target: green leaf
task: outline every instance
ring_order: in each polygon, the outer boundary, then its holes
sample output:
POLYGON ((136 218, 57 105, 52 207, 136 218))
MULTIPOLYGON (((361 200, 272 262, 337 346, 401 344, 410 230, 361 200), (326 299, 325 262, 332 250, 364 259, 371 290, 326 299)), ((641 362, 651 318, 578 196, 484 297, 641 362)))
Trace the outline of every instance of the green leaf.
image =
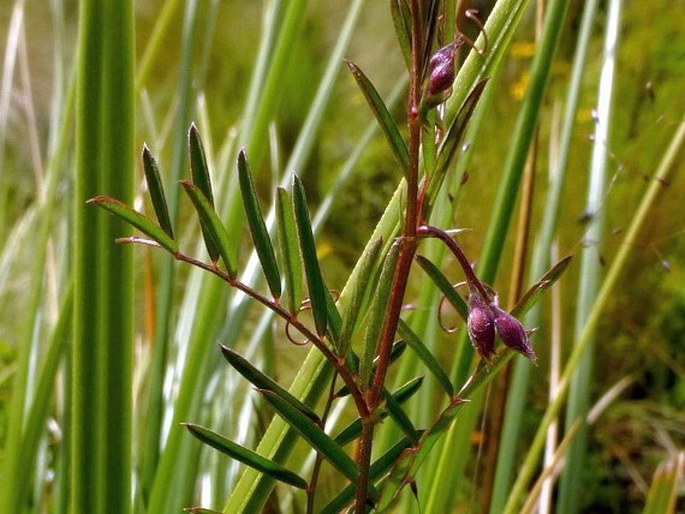
POLYGON ((111 212, 148 236, 161 246, 173 254, 178 253, 178 243, 172 238, 162 229, 142 214, 129 207, 123 203, 115 199, 105 196, 98 196, 87 201, 87 203, 99 206, 111 212))
POLYGON ((359 279, 352 286, 350 301, 346 304, 348 307, 346 311, 342 313, 342 324, 340 336, 342 354, 348 348, 356 326, 360 317, 360 313, 366 304, 365 299, 367 293, 371 291, 374 281, 372 280, 375 269, 376 271, 378 257, 382 248, 382 238, 378 238, 371 242, 368 251, 365 252, 360 259, 359 268, 359 279))
POLYGON ((308 283, 310 302, 317 332, 320 337, 325 335, 328 323, 326 293, 321 273, 318 259, 303 185, 298 176, 293 174, 293 207, 300 244, 300 248, 308 283))
POLYGON ((676 511, 676 505, 678 498, 679 485, 683 484, 683 478, 685 475, 685 452, 681 451, 671 457, 667 460, 660 463, 654 475, 648 494, 644 510, 644 514, 669 514, 676 511))
POLYGON ((330 291, 325 287, 324 292, 326 301, 328 325, 328 329, 327 333, 329 338, 335 347, 338 354, 343 356, 344 352, 340 344, 340 335, 342 320, 335 301, 330 291))
POLYGON ((412 59, 411 52, 411 15, 408 4, 405 0, 391 0, 391 12, 394 25, 399 44, 406 63, 407 69, 411 69, 411 63, 412 59))
POLYGON ((291 313, 295 313, 299 310, 302 300, 302 266, 297 237, 297 233, 290 195, 284 187, 278 187, 276 191, 276 216, 278 231, 278 239, 283 267, 285 271, 285 288, 288 306, 291 313))
POLYGON ((429 276, 440 290, 448 301, 452 305, 466 323, 468 317, 468 307, 460 295, 455 290, 453 286, 440 270, 429 260, 421 255, 417 255, 416 260, 423 269, 429 276))
POLYGON ((274 393, 307 416, 315 422, 319 422, 320 418, 313 410, 296 398, 268 376, 255 367, 248 361, 236 352, 223 345, 220 345, 221 352, 230 365, 257 388, 273 391, 274 393))
MULTIPOLYGON (((190 158, 192 180, 194 185, 201 191, 210 206, 212 211, 214 211, 214 201, 212 189, 211 180, 203 146, 197 129, 193 122, 190 127, 188 133, 188 142, 190 158)), ((206 221, 201 216, 200 220, 206 248, 212 261, 216 264, 221 254, 217 241, 210 235, 212 228, 206 224, 206 221)))
POLYGON ((362 352, 360 363, 360 380, 362 384, 368 384, 371 376, 373 363, 376 353, 378 342, 387 311, 387 306, 392 286, 400 245, 395 242, 390 248, 385 258, 378 282, 374 298, 370 308, 368 323, 363 343, 362 352))
POLYGON ((238 171, 241 194, 250 232, 270 290, 275 299, 281 297, 281 281, 275 253, 258 201, 254 184, 244 150, 240 150, 238 157, 238 171))
MULTIPOLYGON (((404 450, 408 449, 412 444, 412 440, 408 438, 404 438, 394 445, 374 462, 371 465, 369 471, 369 477, 371 481, 376 480, 381 477, 393 466, 404 450)), ((344 507, 354 499, 356 488, 354 484, 350 484, 339 493, 327 504, 321 509, 321 514, 335 514, 344 511, 344 507)))
POLYGON ((144 144, 143 151, 143 165, 146 181, 155 213, 161 228, 167 233, 170 238, 174 239, 173 231, 163 187, 158 168, 157 162, 148 147, 144 144))
POLYGON ((430 351, 410 327, 400 318, 398 326, 398 332, 426 366, 450 397, 454 397, 454 388, 448 376, 430 351))
POLYGON ((275 479, 298 488, 303 489, 307 488, 307 482, 301 477, 283 466, 264 457, 229 440, 213 431, 199 425, 188 423, 182 423, 189 430, 191 434, 202 442, 235 459, 257 470, 270 476, 275 479))
POLYGON ((230 242, 226 229, 208 200, 199 188, 189 181, 181 180, 180 183, 190 198, 197 211, 203 227, 207 228, 203 231, 203 235, 208 251, 210 244, 217 248, 226 267, 228 273, 232 278, 236 273, 236 267, 231 259, 230 242))
POLYGON ((571 261, 573 256, 567 256, 560 261, 544 274, 542 278, 525 292, 510 313, 516 317, 522 316, 539 300, 546 290, 556 282, 566 270, 571 261))
POLYGON ((407 147, 393 119, 383 101, 374 86, 357 65, 350 61, 345 61, 365 97, 373 112, 382 130, 403 170, 406 170, 409 160, 407 147))
POLYGON ((408 437, 415 443, 419 441, 419 434, 410 419, 390 392, 384 389, 383 394, 386 404, 386 408, 389 415, 398 426, 405 434, 408 437))
MULTIPOLYGON (((418 377, 411 380, 396 390, 392 395, 396 403, 401 405, 415 394, 420 388, 423 382, 423 377, 418 377)), ((342 446, 356 439, 361 434, 362 428, 361 418, 357 418, 343 429, 339 433, 334 439, 336 443, 342 446)), ((382 410, 380 416, 381 420, 386 418, 389 414, 387 410, 382 410)))
POLYGON ((307 417, 273 392, 268 390, 259 390, 283 419, 287 422, 318 452, 347 478, 354 483, 358 474, 358 470, 356 464, 338 444, 317 426, 307 417))
MULTIPOLYGON (((403 354, 407 347, 407 343, 403 340, 400 340, 392 344, 389 361, 391 365, 403 354)), ((346 355, 347 363, 350 369, 357 371, 359 368, 359 359, 353 351, 349 350, 346 355)), ((349 390, 345 384, 335 394, 336 398, 340 398, 349 394, 349 390)), ((373 369, 375 372, 378 360, 378 356, 375 356, 373 363, 373 369)))

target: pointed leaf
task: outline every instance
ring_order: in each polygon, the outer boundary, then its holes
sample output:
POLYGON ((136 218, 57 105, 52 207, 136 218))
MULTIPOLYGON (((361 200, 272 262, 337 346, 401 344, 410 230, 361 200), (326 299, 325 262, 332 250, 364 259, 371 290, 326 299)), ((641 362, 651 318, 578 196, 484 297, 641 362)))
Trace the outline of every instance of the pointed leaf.
POLYGON ((248 361, 236 352, 223 345, 219 346, 224 357, 229 363, 235 369, 258 389, 263 389, 272 391, 277 395, 307 416, 315 422, 319 422, 320 418, 313 410, 296 398, 272 379, 255 367, 248 361))
MULTIPOLYGON (((407 347, 407 343, 403 340, 400 340, 392 344, 389 361, 391 365, 403 354, 407 347)), ((349 350, 346 356, 349 368, 355 371, 359 369, 359 359, 355 353, 349 350)), ((336 398, 340 398, 349 394, 349 390, 345 384, 335 394, 336 398)), ((375 371, 378 360, 378 356, 375 357, 373 363, 373 368, 372 375, 375 371)))
POLYGON ((454 388, 448 376, 430 351, 410 327, 400 318, 398 326, 398 332, 412 349, 444 389, 448 396, 452 397, 454 394, 454 388))
POLYGON ((310 301, 317 332, 319 336, 325 335, 328 321, 327 312, 326 292, 318 260, 303 184, 297 175, 293 175, 293 206, 302 258, 308 283, 310 301))
MULTIPOLYGON (((420 388, 423 382, 423 377, 418 377, 411 380, 396 390, 392 395, 395 401, 400 405, 413 396, 420 388)), ((340 432, 335 438, 335 442, 342 446, 352 441, 361 435, 362 427, 361 418, 357 418, 340 432)), ((386 418, 388 414, 387 410, 383 410, 380 416, 381 420, 386 418)))
POLYGON ((646 514, 664 514, 676 512, 676 507, 678 500, 678 494, 679 486, 682 486, 685 475, 685 452, 682 451, 675 454, 667 460, 661 462, 655 472, 651 483, 643 513, 646 514))
POLYGON ((265 390, 260 390, 265 398, 275 409, 282 418, 287 422, 318 452, 324 457, 350 481, 355 482, 357 477, 358 471, 356 464, 338 444, 317 426, 307 417, 288 403, 271 391, 265 390))
POLYGON ((155 213, 160 226, 173 240, 173 231, 163 187, 156 160, 147 146, 148 145, 144 145, 143 150, 143 165, 146 181, 155 213))
POLYGON ((173 254, 178 253, 178 244, 162 229, 142 214, 138 212, 119 201, 106 196, 98 196, 87 201, 87 203, 99 206, 111 212, 123 220, 139 230, 151 238, 161 246, 173 254))
POLYGON ((386 408, 389 415, 398 426, 405 434, 408 437, 415 443, 419 441, 419 434, 410 419, 390 392, 384 389, 383 394, 386 404, 386 408))
MULTIPOLYGON (((369 469, 369 477, 371 481, 376 480, 384 475, 393 466, 404 450, 408 449, 412 444, 412 440, 408 438, 404 438, 394 445, 386 452, 375 461, 371 465, 369 469)), ((321 514, 336 514, 344 511, 344 507, 350 503, 354 498, 356 489, 354 484, 350 484, 339 493, 327 504, 321 509, 321 514)))
MULTIPOLYGON (((213 212, 214 208, 214 201, 212 189, 211 180, 203 146, 197 129, 195 125, 191 124, 188 134, 188 141, 190 158, 192 182, 202 192, 213 212)), ((220 257, 221 253, 218 247, 218 243, 210 234, 212 228, 206 225, 206 222, 201 216, 200 221, 206 248, 212 261, 216 263, 220 257)))
POLYGON ((412 58, 411 53, 411 14, 408 6, 406 0, 391 0, 391 12, 397 38, 408 69, 411 69, 411 62, 412 58))
POLYGON ((528 289, 519 300, 511 312, 512 316, 519 317, 526 313, 541 297, 543 293, 557 281, 566 270, 571 261, 572 256, 567 256, 560 261, 544 274, 542 278, 535 284, 528 289))
POLYGON ((238 171, 241 194, 250 232, 270 290, 274 298, 281 298, 281 280, 274 249, 259 205, 254 184, 248 162, 245 155, 245 150, 240 150, 238 157, 238 171))
POLYGON ((324 290, 327 308, 328 330, 328 336, 335 348, 339 356, 345 354, 340 345, 340 335, 342 320, 335 301, 330 291, 326 286, 324 290))
POLYGON ((297 239, 297 234, 291 199, 286 189, 278 187, 276 191, 276 217, 278 229, 278 239, 282 261, 282 266, 285 271, 285 289, 287 296, 288 307, 291 313, 297 312, 302 302, 302 266, 297 239))
POLYGON ((231 259, 230 242, 226 229, 213 208, 201 190, 189 181, 183 180, 180 183, 190 198, 197 211, 203 227, 207 229, 202 231, 208 251, 210 244, 208 241, 217 248, 229 275, 233 277, 236 273, 236 268, 231 259))
POLYGON ((341 350, 344 353, 349 345, 360 316, 360 312, 365 304, 364 299, 371 290, 374 282, 372 279, 376 267, 376 262, 382 247, 382 238, 378 238, 371 243, 368 251, 363 254, 360 261, 358 278, 352 285, 350 301, 346 303, 347 307, 347 311, 342 314, 343 318, 340 337, 342 347, 341 350))
POLYGON ((298 488, 303 489, 307 488, 307 483, 303 478, 279 464, 264 457, 229 440, 217 433, 202 426, 190 423, 182 423, 189 430, 191 434, 202 442, 235 459, 275 479, 298 488))
POLYGON ((387 306, 393 281, 397 261, 399 254, 400 244, 394 243, 390 248, 385 258, 378 282, 373 301, 370 307, 369 317, 366 331, 363 343, 359 374, 361 383, 365 384, 369 383, 372 371, 373 360, 375 359, 378 342, 387 310, 387 306))
POLYGON ((453 286, 440 270, 429 260, 421 255, 417 255, 416 259, 419 264, 429 276, 440 290, 448 301, 452 305, 466 323, 468 317, 468 307, 460 295, 455 290, 453 286))
POLYGON ((357 65, 350 61, 346 61, 349 68, 372 110, 382 130, 403 170, 406 170, 409 160, 407 147, 393 119, 383 101, 375 88, 371 82, 364 74, 357 65))

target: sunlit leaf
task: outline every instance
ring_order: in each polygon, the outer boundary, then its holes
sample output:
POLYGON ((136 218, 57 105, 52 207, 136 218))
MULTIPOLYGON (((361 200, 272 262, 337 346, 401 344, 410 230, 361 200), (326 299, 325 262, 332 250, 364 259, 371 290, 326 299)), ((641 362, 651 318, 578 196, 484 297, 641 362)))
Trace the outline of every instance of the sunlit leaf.
POLYGON ((572 260, 572 256, 567 256, 560 261, 544 274, 542 278, 525 292, 510 313, 516 317, 522 316, 539 300, 546 290, 554 284, 561 276, 565 271, 572 260))
POLYGON ((371 82, 359 68, 357 65, 350 61, 346 61, 349 68, 372 110, 382 130, 403 170, 406 170, 409 160, 407 147, 393 119, 379 94, 371 82))
POLYGON ((202 426, 190 423, 182 424, 189 430, 192 435, 204 443, 216 449, 222 453, 278 480, 285 483, 304 490, 308 484, 303 478, 283 466, 264 457, 227 439, 219 434, 202 426))
POLYGON ((139 230, 151 238, 161 246, 172 253, 178 252, 178 244, 162 229, 142 214, 138 212, 119 201, 106 196, 98 196, 87 201, 87 203, 99 206, 111 212, 123 220, 139 230))
POLYGON ((197 211, 201 221, 206 230, 203 230, 203 236, 206 244, 209 250, 209 244, 207 240, 211 240, 211 244, 216 247, 225 265, 229 275, 235 276, 236 270, 235 264, 231 260, 230 241, 225 227, 205 196, 195 185, 183 179, 180 183, 190 198, 197 211))
POLYGON ((668 514, 676 512, 676 506, 678 499, 679 486, 682 486, 685 475, 685 452, 681 451, 660 464, 654 474, 649 490, 644 510, 644 514, 668 514))
POLYGON ((244 377, 258 389, 263 389, 270 390, 314 421, 318 422, 320 418, 314 411, 291 394, 268 376, 255 367, 248 361, 236 352, 223 345, 220 345, 221 352, 225 359, 244 377))
POLYGON ((173 230, 168 210, 168 207, 157 163, 154 157, 148 147, 144 144, 142 157, 145 176, 152 203, 156 216, 161 228, 173 239, 173 230))
POLYGON ((238 157, 238 171, 241 194, 250 232, 270 290, 275 299, 281 297, 281 280, 275 253, 258 201, 251 173, 244 150, 240 150, 238 157))
POLYGON ((411 13, 406 0, 391 0, 391 12, 396 34, 405 62, 407 69, 411 68, 412 53, 411 50, 411 13))
POLYGON ((276 215, 280 253, 285 274, 285 290, 288 306, 291 313, 297 312, 302 302, 302 266, 297 237, 297 233, 290 195, 285 188, 278 187, 276 191, 276 215))

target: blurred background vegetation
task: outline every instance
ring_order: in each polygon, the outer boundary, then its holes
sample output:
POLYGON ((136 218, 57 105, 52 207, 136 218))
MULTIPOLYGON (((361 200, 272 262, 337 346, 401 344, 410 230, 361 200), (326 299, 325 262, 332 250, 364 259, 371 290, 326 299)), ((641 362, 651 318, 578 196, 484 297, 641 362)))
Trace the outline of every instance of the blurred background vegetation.
MULTIPOLYGON (((634 512, 643 504, 649 480, 658 462, 671 451, 685 446, 685 183, 681 169, 665 187, 663 199, 636 247, 627 270, 599 329, 593 398, 623 377, 630 376, 634 382, 591 428, 583 512, 634 512)), ((28 306, 24 288, 32 276, 32 249, 22 231, 34 214, 46 157, 55 136, 55 98, 60 98, 58 71, 68 75, 75 58, 78 9, 77 1, 25 2, 25 46, 20 51, 5 110, 0 111, 0 328, 0 441, 4 437, 16 349, 28 306), (55 45, 60 45, 63 62, 55 62, 55 45)), ((681 0, 627 1, 622 20, 615 116, 609 150, 611 183, 604 202, 609 224, 603 247, 603 261, 610 262, 631 213, 674 131, 685 112, 685 1, 681 0)), ((195 87, 201 92, 211 126, 200 127, 211 141, 223 141, 238 124, 257 49, 263 8, 262 2, 201 2, 197 52, 195 87)), ((468 150, 474 153, 452 226, 472 229, 460 239, 469 255, 478 256, 512 129, 525 88, 533 50, 534 17, 531 11, 524 20, 497 82, 478 143, 468 150)), ((343 194, 338 197, 318 243, 329 286, 340 289, 401 177, 386 142, 378 135, 367 148, 343 194)), ((346 2, 310 2, 303 37, 292 56, 274 128, 281 166, 292 149, 348 6, 346 2)), ((371 116, 351 77, 342 73, 311 159, 301 173, 311 204, 318 204, 336 177, 329 171, 340 168, 371 116)), ((598 16, 588 61, 560 220, 559 254, 577 253, 583 243, 586 174, 592 142, 594 99, 601 58, 603 16, 598 16)), ((183 8, 175 13, 173 23, 142 84, 137 129, 137 147, 170 129, 177 97, 183 8)), ((405 71, 386 2, 367 2, 346 56, 360 65, 385 97, 405 71)), ((558 127, 583 1, 572 2, 541 118, 539 146, 546 149, 558 127)), ((58 276, 70 264, 63 259, 70 229, 66 218, 55 223, 55 244, 48 273, 46 324, 53 318, 63 282, 58 276)), ((135 1, 138 58, 142 57, 164 2, 160 0, 135 1)), ((296 371, 304 352, 286 343, 278 343, 277 374, 286 382, 296 371)), ((547 401, 547 383, 535 383, 526 424, 532 431, 547 401)), ((0 40, 6 53, 14 2, 0 2, 0 40)), ((264 159, 257 188, 266 203, 270 197, 272 160, 264 159)), ((141 293, 136 313, 138 342, 145 345, 146 296, 141 293)), ((540 153, 536 196, 544 192, 548 152, 540 153)), ((152 288, 142 251, 137 253, 139 283, 152 288)), ((505 258, 496 288, 506 298, 508 262, 505 258)), ((163 170, 170 157, 171 147, 152 148, 163 170)), ((69 201, 69 179, 59 186, 57 204, 69 201)), ((561 294, 574 299, 574 280, 565 280, 561 294)), ((573 318, 574 304, 564 301, 562 317, 573 318)), ((486 12, 490 2, 483 0, 475 6, 486 12)), ((395 119, 402 119, 403 105, 397 106, 395 119)), ((444 335, 446 352, 454 336, 444 335)), ((179 291, 187 270, 180 269, 179 291)), ((544 363, 546 348, 537 349, 544 363)), ((541 201, 534 208, 539 219, 541 201)))

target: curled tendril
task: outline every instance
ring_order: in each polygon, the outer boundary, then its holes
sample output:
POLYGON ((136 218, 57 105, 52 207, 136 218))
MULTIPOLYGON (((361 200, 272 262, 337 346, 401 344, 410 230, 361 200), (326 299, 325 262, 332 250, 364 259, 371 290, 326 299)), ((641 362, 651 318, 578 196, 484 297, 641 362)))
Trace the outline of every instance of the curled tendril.
MULTIPOLYGON (((292 325, 291 320, 286 320, 285 330, 285 334, 288 340, 293 344, 297 346, 305 346, 311 341, 307 338, 300 341, 296 340, 292 335, 290 330, 292 325)), ((309 298, 307 298, 302 301, 300 306, 297 311, 298 312, 293 313, 293 319, 296 319, 299 314, 307 310, 311 310, 311 302, 309 298)))
POLYGON ((483 36, 484 40, 483 48, 478 48, 476 44, 462 32, 457 27, 456 32, 459 34, 458 39, 460 39, 480 55, 482 55, 487 51, 488 45, 488 40, 487 33, 484 26, 478 17, 478 9, 466 9, 464 12, 464 16, 472 22, 483 36))
MULTIPOLYGON (((445 333, 450 334, 454 333, 458 330, 458 326, 450 327, 446 327, 444 323, 442 314, 444 302, 448 298, 444 295, 442 295, 438 307, 438 323, 440 327, 445 333)), ((466 282, 462 281, 457 283, 452 286, 455 290, 466 285, 466 282)))

